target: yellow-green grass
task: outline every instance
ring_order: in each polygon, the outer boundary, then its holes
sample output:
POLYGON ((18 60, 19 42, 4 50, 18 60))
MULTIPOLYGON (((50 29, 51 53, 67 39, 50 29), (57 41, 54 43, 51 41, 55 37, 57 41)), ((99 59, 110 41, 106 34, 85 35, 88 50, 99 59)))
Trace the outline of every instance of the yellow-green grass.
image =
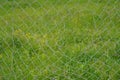
POLYGON ((120 14, 119 8, 119 4, 120 6, 119 0, 102 0, 104 1, 96 0, 69 0, 71 1, 63 0, 64 1, 56 0, 48 0, 50 1, 38 0, 35 1, 31 0, 15 0, 17 1, 11 0, 7 1, 1 0, 0 3, 0 79, 5 80, 9 79, 10 80, 43 80, 41 79, 48 80, 87 80, 109 80, 107 79, 114 80, 119 80, 120 78, 120 49, 120 27, 119 12, 120 14))

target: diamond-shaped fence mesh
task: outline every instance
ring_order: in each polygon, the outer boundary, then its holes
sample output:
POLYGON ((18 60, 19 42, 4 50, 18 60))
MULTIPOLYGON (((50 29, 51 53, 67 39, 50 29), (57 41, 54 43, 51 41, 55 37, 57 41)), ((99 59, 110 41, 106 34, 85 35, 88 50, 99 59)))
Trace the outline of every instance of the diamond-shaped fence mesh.
POLYGON ((0 80, 120 80, 120 0, 0 0, 0 80))

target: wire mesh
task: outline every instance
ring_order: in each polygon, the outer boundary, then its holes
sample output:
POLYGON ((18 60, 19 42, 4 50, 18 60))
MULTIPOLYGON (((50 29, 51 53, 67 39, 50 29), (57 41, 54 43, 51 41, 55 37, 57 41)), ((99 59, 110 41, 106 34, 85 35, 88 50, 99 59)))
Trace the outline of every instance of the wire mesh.
POLYGON ((120 18, 120 1, 118 0, 0 0, 0 80, 120 80, 120 18))

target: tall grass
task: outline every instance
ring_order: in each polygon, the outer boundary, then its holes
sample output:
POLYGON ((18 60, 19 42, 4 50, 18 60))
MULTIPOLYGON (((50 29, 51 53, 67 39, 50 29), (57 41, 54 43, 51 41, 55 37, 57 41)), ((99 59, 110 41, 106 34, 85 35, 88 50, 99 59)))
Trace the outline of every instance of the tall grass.
POLYGON ((86 80, 84 79, 91 80, 105 80, 109 79, 112 80, 116 80, 120 79, 120 68, 119 70, 120 64, 120 38, 119 9, 119 0, 90 0, 92 1, 86 0, 66 0, 62 1, 58 0, 46 0, 48 1, 40 0, 10 0, 6 1, 4 0, 0 0, 0 80, 19 80, 23 79, 28 80, 43 80, 41 79, 50 80, 86 80))

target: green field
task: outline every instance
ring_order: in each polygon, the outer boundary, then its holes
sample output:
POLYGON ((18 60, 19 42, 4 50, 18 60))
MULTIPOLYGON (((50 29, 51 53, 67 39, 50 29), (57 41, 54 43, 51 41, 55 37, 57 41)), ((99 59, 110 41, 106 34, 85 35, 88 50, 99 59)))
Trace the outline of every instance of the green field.
POLYGON ((0 0, 0 80, 119 80, 120 78, 120 0, 0 0))

